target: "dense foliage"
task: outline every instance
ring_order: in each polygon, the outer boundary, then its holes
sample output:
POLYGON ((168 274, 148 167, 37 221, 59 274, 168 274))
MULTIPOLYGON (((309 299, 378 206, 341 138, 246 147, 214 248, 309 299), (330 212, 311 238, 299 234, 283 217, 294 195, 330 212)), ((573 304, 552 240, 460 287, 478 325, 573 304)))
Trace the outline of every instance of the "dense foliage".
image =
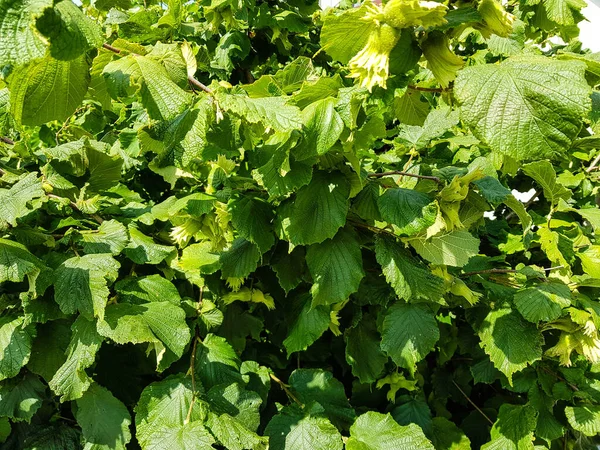
POLYGON ((584 51, 577 38, 583 0, 452 1, 393 0, 321 10, 315 1, 203 0, 196 2, 140 0, 86 0, 80 7, 68 0, 0 0, 0 440, 5 449, 209 449, 336 450, 593 449, 600 433, 600 212, 598 208, 600 141, 600 55, 584 51), (512 193, 536 190, 524 205, 512 193))

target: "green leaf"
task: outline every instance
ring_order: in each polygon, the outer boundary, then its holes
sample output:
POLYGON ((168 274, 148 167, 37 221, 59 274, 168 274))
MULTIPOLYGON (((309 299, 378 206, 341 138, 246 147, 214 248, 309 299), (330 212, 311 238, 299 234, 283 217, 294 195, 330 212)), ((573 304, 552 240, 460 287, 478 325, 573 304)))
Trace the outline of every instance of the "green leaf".
POLYGON ((173 82, 168 75, 165 68, 159 63, 145 56, 132 54, 111 62, 104 67, 103 72, 110 95, 115 99, 130 97, 139 91, 142 103, 147 110, 150 117, 157 120, 172 120, 188 106, 191 100, 190 94, 184 91, 173 82))
POLYGON ((98 450, 104 449, 109 450, 125 449, 131 438, 129 427, 131 423, 131 418, 129 412, 123 403, 112 395, 108 390, 94 382, 82 397, 76 400, 75 417, 82 430, 83 437, 86 442, 86 447, 91 447, 98 450))
POLYGON ((549 161, 539 161, 527 164, 522 167, 523 172, 528 176, 534 179, 543 189, 544 195, 548 201, 554 205, 558 203, 559 200, 567 200, 571 197, 572 192, 557 181, 556 173, 552 165, 549 161))
POLYGON ((427 268, 420 264, 405 250, 396 242, 390 238, 381 236, 377 238, 375 249, 377 261, 381 266, 385 277, 388 282, 394 289, 398 297, 405 300, 418 299, 424 299, 437 302, 441 299, 445 289, 444 280, 432 274, 427 268))
POLYGON ((377 203, 383 219, 388 222, 397 226, 395 229, 396 234, 410 236, 417 234, 432 225, 436 220, 438 209, 437 205, 425 194, 409 189, 395 188, 397 189, 387 189, 382 196, 380 196, 377 203))
POLYGON ((219 105, 223 110, 252 124, 260 124, 267 128, 271 128, 276 131, 288 131, 292 129, 299 129, 302 124, 299 108, 286 104, 286 99, 282 97, 251 98, 246 96, 225 94, 218 97, 219 105))
POLYGON ((366 384, 375 382, 382 374, 388 359, 386 355, 382 352, 380 346, 381 338, 377 330, 375 321, 372 316, 364 315, 360 322, 353 328, 348 329, 345 333, 346 350, 345 352, 346 360, 352 368, 352 374, 359 379, 360 382, 366 384))
POLYGON ((314 244, 307 248, 306 259, 309 270, 313 278, 313 284, 311 292, 313 298, 312 306, 327 305, 341 302, 357 291, 360 283, 365 274, 363 269, 360 245, 354 234, 346 230, 341 230, 332 238, 318 244, 314 244))
POLYGON ((205 388, 209 389, 216 385, 223 384, 242 382, 242 377, 240 373, 240 362, 239 358, 229 343, 223 338, 212 334, 208 334, 203 341, 197 344, 195 363, 195 370, 197 377, 205 388))
MULTIPOLYGON (((429 106, 425 108, 426 117, 422 126, 418 126, 402 125, 400 131, 396 140, 405 145, 417 148, 424 148, 433 140, 442 136, 450 129, 458 124, 459 118, 457 112, 448 107, 440 107, 432 110, 427 114, 429 106)), ((412 106, 414 108, 419 106, 412 106)))
POLYGON ((267 439, 246 428, 238 421, 228 414, 216 415, 218 414, 209 413, 207 424, 213 434, 221 444, 225 448, 229 450, 243 450, 247 449, 254 450, 263 450, 267 443, 267 439))
POLYGON ((136 264, 158 264, 175 253, 176 247, 156 244, 152 238, 142 233, 138 228, 131 224, 130 224, 128 229, 129 229, 130 240, 128 245, 123 249, 123 253, 136 264))
POLYGON ((73 450, 77 450, 81 449, 81 433, 75 429, 62 424, 45 426, 46 427, 36 427, 32 432, 27 435, 23 443, 24 448, 29 449, 52 450, 56 449, 73 450))
POLYGON ((534 287, 523 289, 516 293, 514 299, 514 303, 517 309, 526 320, 535 323, 542 321, 548 322, 556 319, 560 317, 562 313, 562 309, 568 307, 571 303, 570 299, 571 295, 569 287, 559 282, 547 282, 534 287))
POLYGON ((142 277, 130 277, 122 279, 115 284, 115 289, 118 293, 120 302, 125 301, 132 304, 143 304, 147 302, 168 302, 178 307, 181 302, 181 298, 177 289, 173 284, 161 275, 150 275, 142 277))
POLYGON ((0 317, 0 380, 4 380, 15 376, 19 373, 21 368, 28 362, 31 354, 32 341, 35 336, 35 329, 32 325, 24 326, 24 318, 10 314, 0 317))
POLYGON ((346 444, 346 450, 394 450, 398 449, 409 450, 434 450, 432 443, 427 439, 420 428, 415 424, 411 424, 407 426, 402 426, 395 422, 389 413, 385 415, 377 412, 370 411, 360 415, 350 429, 350 436, 346 444))
POLYGON ((163 139, 165 153, 170 156, 168 160, 179 167, 188 167, 192 162, 202 159, 204 151, 208 145, 207 138, 207 134, 210 124, 214 119, 214 114, 211 105, 206 101, 199 101, 194 108, 187 109, 177 116, 169 125, 166 131, 163 139))
POLYGON ((280 149, 273 152, 272 157, 263 165, 253 170, 252 174, 254 179, 262 186, 266 189, 270 196, 275 197, 286 196, 303 186, 307 185, 311 181, 312 175, 312 166, 302 162, 298 162, 289 155, 289 149, 280 149))
POLYGON ((19 67, 11 76, 10 86, 11 94, 10 102, 11 108, 11 113, 18 124, 34 126, 55 120, 64 121, 79 107, 86 93, 90 80, 88 64, 84 56, 68 61, 62 61, 47 56, 43 59, 38 60, 26 66, 19 67))
POLYGON ((330 308, 325 305, 312 306, 312 300, 309 295, 305 294, 300 296, 295 300, 294 304, 297 314, 294 321, 291 325, 283 343, 289 357, 292 353, 306 350, 310 346, 328 329, 330 321, 330 308))
POLYGON ((107 283, 116 280, 120 265, 110 254, 90 254, 92 255, 77 256, 66 260, 58 267, 55 273, 55 300, 65 314, 72 314, 78 311, 91 320, 94 317, 103 318, 109 294, 107 283))
POLYGON ((348 401, 342 383, 335 379, 331 373, 320 369, 297 369, 290 375, 289 382, 290 386, 303 404, 307 404, 313 401, 319 403, 323 408, 328 418, 337 426, 346 426, 353 422, 355 416, 355 412, 348 401))
POLYGON ((26 247, 16 242, 0 238, 0 284, 6 281, 15 282, 22 282, 27 276, 30 287, 30 291, 35 291, 36 281, 41 272, 48 270, 43 262, 28 251, 26 247))
POLYGON ((398 366, 405 368, 414 373, 416 363, 422 360, 433 348, 440 336, 439 329, 433 313, 423 306, 406 304, 397 302, 386 311, 381 330, 382 339, 381 344, 382 350, 387 353, 398 366))
POLYGON ((104 319, 98 321, 97 328, 99 334, 112 340, 118 344, 132 343, 136 344, 143 343, 150 343, 149 348, 155 350, 157 362, 157 371, 163 371, 173 362, 181 357, 190 339, 190 331, 185 321, 185 312, 179 307, 165 301, 160 301, 135 305, 124 303, 112 305, 106 308, 104 319))
POLYGON ((337 15, 331 12, 325 16, 320 36, 321 47, 334 59, 346 65, 365 45, 370 35, 375 28, 375 23, 367 21, 364 22, 360 20, 368 10, 364 4, 359 8, 351 9, 337 15))
POLYGON ((600 432, 600 406, 585 405, 587 406, 581 406, 573 407, 568 405, 565 409, 565 414, 569 423, 573 429, 581 432, 587 436, 597 436, 600 432))
POLYGON ((101 223, 97 230, 91 231, 81 231, 80 234, 83 248, 86 253, 90 254, 105 253, 113 255, 117 255, 125 248, 129 241, 126 227, 121 223, 116 220, 108 220, 101 223))
POLYGON ((69 344, 71 336, 71 325, 69 321, 65 320, 54 320, 45 324, 37 326, 37 335, 33 342, 30 360, 27 364, 28 370, 42 377, 46 382, 50 381, 56 372, 64 363, 66 359, 65 352, 69 344))
MULTIPOLYGON (((391 411, 392 417, 401 425, 408 425, 413 423, 419 426, 427 436, 432 434, 432 424, 431 411, 427 403, 421 398, 401 396, 400 398, 403 403, 395 408, 391 411)), ((395 398, 398 387, 405 387, 400 381, 398 386, 391 385, 390 393, 394 389, 392 398, 395 398)), ((403 381, 407 385, 411 382, 403 381)), ((415 382, 412 383, 414 387, 415 382)))
POLYGON ((465 265, 469 262, 470 258, 478 254, 479 250, 480 240, 465 230, 456 230, 435 236, 429 239, 423 238, 418 238, 412 239, 408 242, 414 247, 418 254, 431 263, 438 265, 442 264, 457 267, 461 267, 465 265))
POLYGON ((10 422, 8 418, 9 417, 0 417, 0 443, 4 443, 8 438, 10 436, 12 429, 10 422))
POLYGON ((316 156, 320 156, 326 154, 335 144, 339 139, 344 128, 344 122, 338 113, 335 109, 336 100, 332 98, 327 98, 310 104, 302 111, 303 133, 304 139, 297 147, 293 149, 293 154, 298 161, 304 160, 316 156))
POLYGON ((582 0, 543 0, 546 14, 549 19, 561 25, 575 25, 580 19, 580 11, 587 6, 586 2, 582 0))
POLYGON ((255 432, 258 428, 260 424, 260 409, 262 402, 260 395, 253 391, 247 390, 239 383, 225 385, 223 384, 215 386, 207 392, 207 397, 213 409, 221 413, 225 413, 235 419, 248 429, 255 432))
POLYGON ((479 330, 479 334, 481 341, 481 346, 488 355, 495 367, 504 374, 512 386, 512 375, 522 370, 534 362, 541 359, 543 338, 536 326, 523 320, 520 315, 509 308, 504 308, 490 311, 479 330))
POLYGON ((0 189, 0 228, 4 228, 8 225, 17 226, 17 219, 21 218, 32 212, 27 204, 33 200, 44 196, 45 194, 42 188, 42 184, 37 173, 34 172, 29 174, 17 182, 9 189, 0 189))
MULTIPOLYGON (((201 243, 187 246, 183 251, 181 257, 177 263, 177 268, 183 270, 192 281, 196 282, 196 274, 211 274, 220 268, 220 258, 219 254, 212 251, 212 245, 210 241, 206 241, 201 243)), ((243 244, 249 247, 249 251, 257 251, 256 247, 248 241, 243 240, 243 244)), ((235 269, 234 265, 235 261, 229 262, 232 266, 231 270, 235 269)), ((222 256, 227 263, 229 257, 222 256)))
POLYGON ((283 246, 280 246, 271 262, 271 267, 276 274, 280 285, 287 294, 295 288, 302 282, 305 266, 305 254, 304 247, 297 247, 289 254, 283 250, 283 246))
POLYGON ((481 450, 517 450, 534 449, 533 441, 534 439, 533 431, 535 428, 537 420, 537 413, 534 408, 528 405, 513 405, 505 404, 500 407, 498 418, 494 424, 491 431, 491 441, 483 446, 481 450))
POLYGON ((443 417, 434 417, 432 420, 433 427, 432 436, 432 441, 436 450, 471 450, 471 440, 466 436, 462 430, 449 420, 443 417))
POLYGON ((41 406, 45 396, 46 386, 42 383, 37 375, 27 373, 23 378, 19 377, 4 381, 0 386, 0 416, 6 416, 15 421, 25 421, 29 422, 33 416, 41 406))
POLYGON ((46 51, 46 46, 41 38, 30 24, 35 17, 41 14, 44 9, 53 3, 45 0, 31 0, 27 1, 19 0, 8 0, 0 3, 0 28, 2 31, 2 38, 0 42, 0 66, 11 65, 19 66, 25 64, 35 59, 42 58, 46 51))
POLYGON ((226 252, 222 253, 219 260, 221 267, 221 271, 223 279, 232 278, 245 278, 256 269, 261 258, 261 253, 257 245, 243 238, 238 238, 233 242, 231 246, 226 252))
POLYGON ((296 196, 289 219, 288 233, 290 242, 296 245, 305 245, 323 242, 325 240, 334 237, 339 229, 345 224, 349 206, 350 184, 344 175, 338 172, 329 173, 320 171, 314 173, 310 183, 299 190, 296 196))
POLYGON ((86 371, 95 361, 96 354, 102 343, 103 339, 96 330, 96 324, 82 316, 79 316, 72 325, 72 337, 66 352, 67 358, 64 364, 59 368, 50 382, 49 385, 56 395, 61 397, 61 402, 78 399, 82 397, 84 393, 90 386, 92 382, 86 371))
POLYGON ((161 381, 150 384, 145 388, 135 409, 136 436, 142 450, 162 450, 167 445, 174 448, 190 450, 212 450, 215 440, 202 422, 202 409, 206 407, 199 401, 193 401, 194 395, 190 378, 180 374, 171 376, 161 381))
POLYGON ((313 417, 311 416, 303 417, 285 409, 279 414, 278 414, 271 419, 265 430, 265 434, 269 437, 269 448, 273 450, 302 450, 310 448, 312 450, 341 450, 343 447, 342 437, 339 432, 331 423, 328 419, 321 417, 313 417))
POLYGON ((45 36, 50 44, 50 56, 60 60, 73 60, 92 48, 101 47, 104 39, 102 30, 96 21, 88 17, 71 1, 64 0, 55 3, 53 7, 45 9, 43 13, 36 21, 36 25, 41 34, 45 36))
POLYGON ((235 201, 230 204, 232 224, 240 236, 257 245, 263 254, 267 251, 275 244, 275 238, 271 225, 274 215, 270 205, 268 203, 255 198, 244 197, 235 201))
POLYGON ((520 161, 537 159, 552 158, 563 155, 577 136, 583 124, 582 119, 590 111, 589 88, 584 77, 586 67, 583 63, 528 56, 510 58, 499 65, 478 65, 461 70, 457 78, 454 91, 461 105, 461 117, 464 123, 471 128, 476 136, 485 142, 494 150, 510 156, 520 161))

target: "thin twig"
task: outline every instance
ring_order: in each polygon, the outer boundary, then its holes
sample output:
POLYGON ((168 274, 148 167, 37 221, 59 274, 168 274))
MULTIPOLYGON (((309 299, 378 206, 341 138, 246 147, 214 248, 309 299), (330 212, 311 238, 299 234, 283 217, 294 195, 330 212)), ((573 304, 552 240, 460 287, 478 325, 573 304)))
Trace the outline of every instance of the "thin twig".
POLYGON ((464 397, 493 427, 494 423, 469 397, 460 387, 453 379, 452 382, 459 391, 464 397))
POLYGON ((600 161, 600 153, 593 161, 590 165, 586 170, 587 173, 589 173, 594 170, 596 170, 596 168, 598 164, 600 161))
POLYGON ((0 136, 0 141, 4 142, 5 143, 10 145, 14 145, 16 143, 11 139, 7 137, 1 136, 0 136))
POLYGON ((435 181, 437 183, 441 183, 440 178, 433 176, 429 176, 416 174, 403 171, 387 171, 389 172, 373 173, 368 174, 369 177, 374 178, 384 177, 394 175, 398 175, 423 179, 435 181))
POLYGON ((192 85, 202 90, 212 96, 214 96, 214 92, 209 88, 205 85, 196 79, 192 76, 188 76, 188 82, 192 85))
MULTIPOLYGON (((500 274, 515 273, 518 271, 515 269, 502 269, 494 268, 492 269, 488 269, 469 272, 464 273, 459 275, 462 277, 466 277, 479 274, 500 274)), ((548 268, 543 268, 544 272, 549 272, 554 270, 558 270, 564 268, 564 265, 557 266, 548 268)))
POLYGON ((121 50, 109 44, 105 43, 103 44, 103 48, 112 52, 119 54, 121 53, 121 50))
POLYGON ((288 397, 300 406, 302 407, 304 406, 300 401, 289 389, 279 378, 272 373, 269 373, 271 379, 277 383, 288 396, 288 397))
MULTIPOLYGON (((540 195, 541 195, 542 191, 541 189, 536 191, 533 195, 524 205, 525 208, 529 207, 540 195)), ((507 220, 507 221, 511 218, 516 214, 513 210, 506 216, 505 220, 507 220)))
POLYGON ((413 85, 408 85, 408 88, 412 90, 427 92, 436 92, 440 93, 444 92, 448 92, 452 90, 452 88, 432 88, 424 87, 413 85))
POLYGON ((538 366, 544 371, 549 374, 554 376, 555 377, 560 381, 564 382, 574 391, 579 391, 578 387, 569 382, 565 379, 548 368, 542 365, 538 366))
POLYGON ((385 234, 395 237, 393 238, 397 238, 397 236, 391 232, 387 230, 380 228, 379 228, 360 222, 349 219, 349 222, 354 225, 360 228, 363 228, 378 234, 385 234))

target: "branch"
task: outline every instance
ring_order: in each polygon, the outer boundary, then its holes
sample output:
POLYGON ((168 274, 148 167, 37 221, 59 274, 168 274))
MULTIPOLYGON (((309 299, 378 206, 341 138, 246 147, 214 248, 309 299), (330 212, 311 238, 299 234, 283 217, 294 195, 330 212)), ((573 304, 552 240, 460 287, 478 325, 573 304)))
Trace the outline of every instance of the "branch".
POLYGON ((285 383, 284 383, 277 377, 272 373, 269 373, 271 379, 277 383, 288 396, 291 399, 301 407, 305 406, 299 401, 299 400, 289 389, 285 383))
MULTIPOLYGON (((464 273, 459 275, 462 277, 466 277, 479 274, 500 274, 515 273, 518 271, 515 269, 498 269, 494 268, 492 269, 488 269, 469 272, 464 273)), ((558 270, 564 268, 564 265, 557 266, 548 268, 543 268, 544 272, 549 272, 554 270, 558 270)))
POLYGON ((12 145, 13 145, 16 143, 11 139, 7 137, 1 136, 0 137, 0 141, 7 144, 12 145))
POLYGON ((469 397, 460 387, 453 379, 452 382, 454 385, 464 397, 493 427, 494 423, 469 397))
POLYGON ((214 92, 209 88, 205 85, 190 75, 189 77, 188 75, 188 82, 194 86, 202 90, 212 96, 214 96, 214 92))
POLYGON ((104 43, 103 46, 104 49, 111 51, 115 53, 120 54, 121 52, 121 50, 117 49, 117 48, 110 45, 106 43, 104 43))
POLYGON ((587 173, 589 173, 596 169, 598 164, 600 161, 600 153, 593 161, 590 165, 586 170, 587 173))
MULTIPOLYGON (((541 189, 536 191, 533 195, 524 205, 525 208, 529 207, 540 195, 541 195, 542 191, 541 189)), ((517 214, 513 211, 512 211, 506 216, 505 220, 508 220, 517 214)))
POLYGON ((374 178, 384 177, 394 175, 398 175, 423 179, 435 181, 437 183, 441 183, 440 178, 433 176, 428 176, 422 175, 401 171, 387 171, 389 172, 376 173, 372 173, 368 174, 369 177, 374 178))
POLYGON ((427 92, 437 92, 439 93, 452 91, 452 88, 432 88, 424 87, 413 85, 408 85, 407 87, 412 90, 427 92))
MULTIPOLYGON (((194 76, 188 75, 188 82, 192 85, 202 90, 212 96, 214 96, 214 92, 209 88, 205 85, 193 77, 194 76)), ((121 50, 109 44, 103 43, 103 48, 112 52, 119 54, 123 52, 121 50)), ((134 55, 136 53, 131 53, 134 55)))

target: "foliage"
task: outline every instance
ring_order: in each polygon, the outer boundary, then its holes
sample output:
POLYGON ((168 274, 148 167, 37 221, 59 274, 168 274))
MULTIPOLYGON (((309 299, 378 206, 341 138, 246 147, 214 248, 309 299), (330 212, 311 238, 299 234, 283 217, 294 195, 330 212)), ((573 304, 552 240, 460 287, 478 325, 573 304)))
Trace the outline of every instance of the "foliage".
POLYGON ((78 6, 69 0, 0 0, 0 441, 3 449, 350 449, 593 449, 600 433, 600 177, 600 57, 583 50, 577 38, 583 1, 519 0, 503 6, 497 0, 457 1, 387 0, 320 10, 316 1, 202 0, 196 2, 141 0, 85 0, 78 6), (531 191, 525 204, 512 194, 531 191))

